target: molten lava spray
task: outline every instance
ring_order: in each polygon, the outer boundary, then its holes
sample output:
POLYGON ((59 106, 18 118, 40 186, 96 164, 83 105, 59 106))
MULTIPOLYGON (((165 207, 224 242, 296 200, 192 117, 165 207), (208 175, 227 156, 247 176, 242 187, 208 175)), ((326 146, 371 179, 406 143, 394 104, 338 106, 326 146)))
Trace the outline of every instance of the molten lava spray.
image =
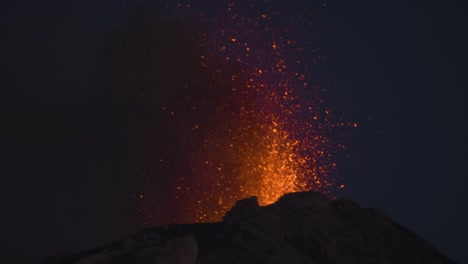
MULTIPOLYGON (((179 163, 179 169, 161 170, 155 173, 172 175, 166 186, 172 191, 165 192, 165 208, 159 200, 144 204, 144 208, 153 219, 170 216, 170 223, 204 222, 219 221, 237 200, 255 195, 261 205, 271 204, 285 193, 310 190, 325 192, 337 184, 330 176, 336 171, 337 151, 345 147, 332 140, 333 131, 348 124, 331 120, 331 110, 325 108, 319 96, 322 91, 319 84, 313 77, 322 74, 320 69, 323 58, 318 37, 326 28, 322 12, 323 5, 312 7, 297 6, 292 2, 286 10, 279 8, 280 4, 267 1, 244 1, 240 4, 222 1, 216 4, 178 5, 182 13, 196 13, 207 29, 198 33, 198 42, 200 74, 194 82, 216 95, 214 101, 202 98, 189 99, 185 102, 190 106, 191 115, 180 120, 187 132, 184 136, 185 150, 188 154, 187 160, 179 163), (208 104, 214 104, 214 111, 206 112, 201 111, 208 104), (178 208, 175 214, 173 207, 178 208)), ((151 196, 151 187, 143 194, 136 194, 137 199, 151 196)), ((158 163, 164 163, 165 157, 156 157, 158 163)), ((178 115, 165 108, 168 115, 178 115)), ((149 220, 149 224, 161 223, 156 220, 149 220)))

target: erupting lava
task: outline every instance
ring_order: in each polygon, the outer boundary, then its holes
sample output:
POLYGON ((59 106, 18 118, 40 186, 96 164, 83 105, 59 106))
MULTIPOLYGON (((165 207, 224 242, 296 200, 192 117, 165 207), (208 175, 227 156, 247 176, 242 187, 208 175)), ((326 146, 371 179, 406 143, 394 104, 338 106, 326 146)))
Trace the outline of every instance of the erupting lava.
MULTIPOLYGON (((158 172, 171 174, 169 203, 179 208, 176 216, 171 216, 174 222, 202 222, 219 221, 224 214, 237 200, 254 195, 258 197, 261 206, 271 204, 285 193, 309 190, 327 191, 336 184, 329 176, 336 170, 337 150, 345 147, 331 140, 334 129, 346 124, 332 121, 329 110, 323 108, 318 84, 312 77, 319 75, 320 62, 323 58, 318 43, 311 42, 325 27, 318 12, 320 8, 299 7, 292 3, 289 10, 282 10, 267 1, 246 1, 242 3, 210 4, 207 8, 217 8, 215 14, 205 12, 203 6, 179 5, 186 12, 197 12, 199 19, 204 22, 209 30, 199 33, 200 66, 202 74, 195 82, 200 86, 205 86, 214 93, 219 90, 228 91, 217 97, 214 113, 209 113, 208 121, 204 122, 192 117, 189 121, 194 123, 188 130, 188 141, 194 145, 186 147, 190 154, 185 170, 158 172), (308 33, 316 36, 304 38, 308 33)), ((158 202, 144 206, 156 218, 172 209, 157 209, 158 202)), ((205 101, 192 102, 192 111, 196 112, 205 101)))

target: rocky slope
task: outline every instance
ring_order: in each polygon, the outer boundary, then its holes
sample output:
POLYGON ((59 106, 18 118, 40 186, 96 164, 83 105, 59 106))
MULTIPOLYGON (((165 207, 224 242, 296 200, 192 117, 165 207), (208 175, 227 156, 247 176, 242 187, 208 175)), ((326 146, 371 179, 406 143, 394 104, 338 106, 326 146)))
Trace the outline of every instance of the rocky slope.
POLYGON ((221 223, 177 225, 147 229, 131 237, 105 247, 66 258, 54 260, 49 263, 74 263, 85 264, 118 263, 190 264, 239 263, 285 263, 332 264, 345 263, 349 264, 384 263, 417 263, 432 264, 455 263, 441 254, 433 247, 417 235, 394 221, 382 211, 378 209, 361 208, 358 204, 347 200, 332 200, 317 192, 288 193, 274 204, 263 207, 259 206, 256 197, 241 200, 227 213, 221 223))

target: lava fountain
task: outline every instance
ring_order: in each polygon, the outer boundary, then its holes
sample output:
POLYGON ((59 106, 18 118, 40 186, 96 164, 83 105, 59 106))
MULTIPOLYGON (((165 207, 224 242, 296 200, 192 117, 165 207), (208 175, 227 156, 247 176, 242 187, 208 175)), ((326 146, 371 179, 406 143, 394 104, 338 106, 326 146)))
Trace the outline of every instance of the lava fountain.
MULTIPOLYGON (((267 1, 243 1, 241 5, 233 2, 212 3, 201 1, 197 4, 178 4, 175 9, 184 14, 195 12, 206 30, 198 32, 198 56, 200 72, 191 85, 203 88, 211 94, 216 94, 215 99, 210 101, 203 98, 187 99, 184 103, 190 106, 190 114, 178 120, 186 131, 184 135, 188 157, 179 163, 179 169, 166 169, 153 173, 171 175, 166 187, 172 190, 165 198, 166 207, 162 208, 158 199, 142 204, 154 219, 161 215, 171 215, 171 223, 204 222, 219 221, 237 200, 255 195, 261 205, 271 204, 285 193, 312 190, 316 190, 327 193, 336 183, 333 177, 337 164, 337 152, 345 146, 335 142, 333 136, 337 128, 349 125, 332 119, 331 110, 325 108, 319 96, 322 91, 319 81, 312 78, 322 74, 320 67, 323 57, 318 36, 326 29, 322 13, 324 6, 304 7, 293 3, 285 10, 280 4, 267 1), (213 111, 202 111, 203 105, 211 105, 213 111), (178 207, 176 215, 173 209, 178 207)), ((135 194, 136 198, 151 197, 151 186, 143 194, 135 194)), ((149 220, 150 224, 159 223, 157 220, 149 220)), ((165 107, 164 111, 175 115, 165 107)))

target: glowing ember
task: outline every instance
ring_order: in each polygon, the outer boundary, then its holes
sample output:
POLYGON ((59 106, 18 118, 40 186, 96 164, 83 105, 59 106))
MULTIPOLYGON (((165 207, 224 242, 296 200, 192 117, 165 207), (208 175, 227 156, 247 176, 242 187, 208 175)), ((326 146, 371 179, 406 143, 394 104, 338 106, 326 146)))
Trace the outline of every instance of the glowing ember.
MULTIPOLYGON (((203 100, 188 99, 186 103, 192 106, 193 115, 177 122, 193 124, 186 128, 187 149, 190 153, 187 164, 180 160, 181 168, 168 171, 165 167, 157 172, 175 176, 169 183, 169 203, 182 211, 172 215, 172 222, 200 222, 219 221, 224 214, 237 200, 254 195, 258 197, 261 205, 271 204, 285 193, 308 190, 327 192, 335 183, 329 177, 336 169, 337 149, 345 147, 331 141, 332 130, 345 124, 331 121, 330 110, 322 108, 322 100, 313 97, 319 95, 318 86, 310 77, 319 74, 313 70, 322 58, 318 44, 300 40, 304 34, 319 34, 322 26, 316 9, 300 8, 291 3, 291 10, 281 10, 266 1, 252 1, 241 6, 233 3, 216 6, 216 15, 206 15, 202 7, 197 10, 190 4, 185 11, 199 12, 199 18, 207 24, 208 31, 199 33, 200 63, 203 72, 194 82, 198 85, 205 86, 217 97, 215 110, 205 122, 195 113, 209 103, 203 100)), ((145 206, 154 212, 156 217, 172 210, 159 206, 157 201, 155 206, 145 206)), ((171 116, 178 116, 172 110, 164 109, 171 116)), ((160 163, 164 163, 164 157, 155 157, 160 163)), ((138 197, 142 199, 152 194, 143 194, 138 197)))

